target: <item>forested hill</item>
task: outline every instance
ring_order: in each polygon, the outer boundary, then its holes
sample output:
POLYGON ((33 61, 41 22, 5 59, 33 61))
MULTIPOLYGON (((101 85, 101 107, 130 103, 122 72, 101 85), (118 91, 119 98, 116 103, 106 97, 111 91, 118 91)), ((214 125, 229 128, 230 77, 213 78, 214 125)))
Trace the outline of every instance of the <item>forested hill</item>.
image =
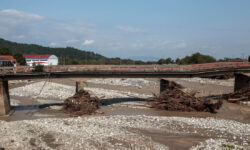
POLYGON ((80 60, 87 59, 91 60, 92 59, 105 59, 107 58, 101 55, 97 54, 96 54, 92 52, 80 50, 70 47, 62 48, 58 48, 44 47, 39 45, 31 44, 22 44, 5 40, 0 38, 0 49, 4 47, 7 48, 8 48, 14 53, 19 52, 23 54, 53 54, 60 58, 63 57, 68 57, 68 58, 80 60))
MULTIPOLYGON (((52 54, 56 55, 59 59, 59 64, 68 64, 66 65, 74 64, 72 65, 81 64, 113 64, 117 65, 122 64, 175 64, 173 63, 180 64, 194 64, 205 63, 214 62, 217 60, 213 57, 208 55, 204 55, 199 53, 198 52, 180 59, 180 58, 173 60, 170 56, 166 56, 165 58, 160 59, 157 61, 143 62, 145 61, 127 59, 113 58, 108 58, 99 54, 97 54, 93 52, 81 50, 72 47, 60 48, 43 47, 43 46, 32 44, 22 44, 5 40, 0 38, 0 49, 5 48, 9 49, 13 54, 17 53, 22 54, 52 54)), ((224 61, 226 60, 222 60, 220 61, 224 61)))
POLYGON ((144 64, 147 62, 139 61, 134 61, 130 59, 110 58, 108 58, 99 54, 93 52, 81 50, 72 47, 60 48, 56 48, 46 47, 34 44, 24 44, 8 41, 1 38, 0 39, 0 49, 3 48, 7 48, 13 52, 11 53, 16 53, 18 52, 22 54, 52 54, 56 55, 59 59, 59 63, 62 64, 144 64))

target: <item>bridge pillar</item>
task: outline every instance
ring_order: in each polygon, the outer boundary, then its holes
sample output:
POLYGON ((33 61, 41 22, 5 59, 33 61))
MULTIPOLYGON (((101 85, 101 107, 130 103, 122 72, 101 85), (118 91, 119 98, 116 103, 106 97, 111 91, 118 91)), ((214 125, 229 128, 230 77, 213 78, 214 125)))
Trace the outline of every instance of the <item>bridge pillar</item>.
POLYGON ((247 88, 250 87, 250 74, 238 73, 236 73, 235 76, 234 92, 235 91, 237 91, 243 88, 247 88))
POLYGON ((166 89, 169 85, 169 81, 164 79, 160 79, 160 93, 164 91, 165 89, 166 91, 166 89))
POLYGON ((11 110, 10 103, 9 90, 8 86, 8 82, 9 81, 5 80, 0 79, 0 116, 7 115, 10 111, 11 110))
POLYGON ((77 93, 79 90, 79 86, 80 82, 76 81, 76 85, 75 92, 77 93))

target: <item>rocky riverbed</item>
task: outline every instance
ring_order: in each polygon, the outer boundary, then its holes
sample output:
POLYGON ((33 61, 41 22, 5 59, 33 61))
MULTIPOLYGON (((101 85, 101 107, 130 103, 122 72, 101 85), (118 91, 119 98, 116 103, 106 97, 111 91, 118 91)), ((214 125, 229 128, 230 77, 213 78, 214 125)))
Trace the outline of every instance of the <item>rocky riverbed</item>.
MULTIPOLYGON (((74 80, 66 80, 62 85, 59 80, 46 81, 36 80, 23 83, 19 81, 13 84, 10 90, 11 102, 14 107, 15 111, 12 116, 1 118, 0 125, 0 148, 13 149, 224 149, 250 149, 250 107, 225 103, 221 109, 215 114, 200 112, 167 112, 153 109, 145 106, 147 98, 151 98, 159 89, 158 79, 93 79, 88 81, 84 88, 95 96, 101 98, 103 105, 96 115, 86 116, 72 118, 62 113, 60 106, 53 106, 54 103, 62 103, 64 99, 73 95, 75 91, 74 80), (50 107, 40 107, 46 104, 50 107)), ((209 93, 201 90, 208 88, 210 94, 217 94, 219 88, 221 93, 228 93, 233 87, 230 80, 222 80, 200 79, 182 79, 176 82, 183 83, 187 91, 197 90, 199 96, 203 96, 209 93)))

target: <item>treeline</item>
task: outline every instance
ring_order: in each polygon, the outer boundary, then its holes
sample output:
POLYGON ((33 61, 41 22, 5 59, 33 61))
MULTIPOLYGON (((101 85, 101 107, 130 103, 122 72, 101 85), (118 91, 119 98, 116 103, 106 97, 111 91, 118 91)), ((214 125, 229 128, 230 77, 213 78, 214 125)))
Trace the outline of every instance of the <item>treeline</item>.
POLYGON ((3 47, 5 48, 0 48, 0 55, 13 56, 20 65, 26 65, 26 61, 24 57, 22 56, 24 55, 18 52, 13 53, 9 48, 7 48, 3 47))
MULTIPOLYGON (((65 64, 66 65, 91 64, 109 64, 120 65, 120 64, 124 65, 125 64, 130 65, 137 64, 135 65, 152 64, 193 64, 206 63, 218 61, 213 57, 208 55, 204 55, 199 53, 195 53, 190 56, 187 56, 183 58, 178 58, 174 60, 173 59, 169 57, 164 59, 160 59, 157 61, 144 61, 128 59, 114 58, 108 58, 99 54, 93 52, 81 50, 71 47, 62 48, 58 48, 44 47, 39 45, 33 44, 22 44, 5 40, 4 39, 0 39, 0 55, 4 55, 5 50, 10 50, 11 55, 15 56, 15 57, 20 64, 25 64, 25 62, 23 62, 23 58, 20 56, 23 54, 52 54, 57 56, 59 60, 59 64, 61 65, 65 64)), ((223 60, 219 60, 222 61, 226 61, 225 59, 223 60)))

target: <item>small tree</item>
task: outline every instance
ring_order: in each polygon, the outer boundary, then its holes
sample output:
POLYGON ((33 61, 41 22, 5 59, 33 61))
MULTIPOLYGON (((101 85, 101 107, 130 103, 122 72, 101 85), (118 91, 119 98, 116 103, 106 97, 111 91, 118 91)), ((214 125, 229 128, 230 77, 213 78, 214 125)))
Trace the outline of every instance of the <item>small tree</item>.
POLYGON ((35 67, 33 71, 34 72, 43 72, 44 70, 44 66, 39 64, 36 66, 35 67))
POLYGON ((22 54, 18 52, 13 55, 13 56, 17 61, 20 65, 26 65, 26 61, 22 54))
POLYGON ((180 63, 180 59, 178 58, 176 58, 175 63, 178 64, 180 63))
POLYGON ((165 61, 166 64, 172 64, 174 62, 169 56, 165 61))

